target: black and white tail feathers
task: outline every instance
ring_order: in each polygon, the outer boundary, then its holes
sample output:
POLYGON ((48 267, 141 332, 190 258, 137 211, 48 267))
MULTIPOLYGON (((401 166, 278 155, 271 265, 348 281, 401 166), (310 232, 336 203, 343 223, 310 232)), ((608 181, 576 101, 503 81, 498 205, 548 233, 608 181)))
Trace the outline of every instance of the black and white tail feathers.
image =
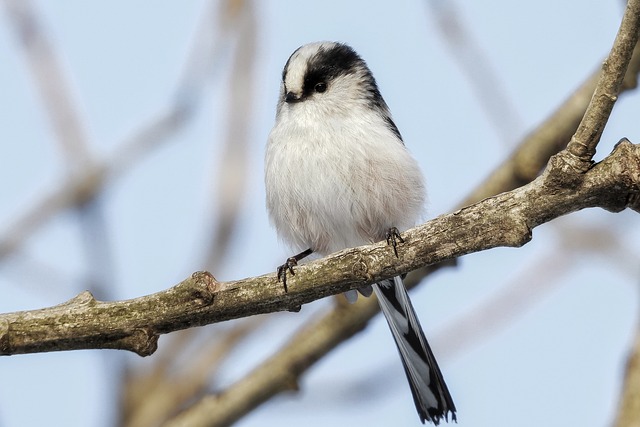
POLYGON ((456 409, 435 358, 426 339, 418 320, 401 277, 397 276, 393 279, 387 280, 374 285, 373 287, 397 345, 410 386, 418 413, 422 422, 429 421, 438 425, 442 419, 449 421, 449 413, 452 420, 456 420, 456 409))

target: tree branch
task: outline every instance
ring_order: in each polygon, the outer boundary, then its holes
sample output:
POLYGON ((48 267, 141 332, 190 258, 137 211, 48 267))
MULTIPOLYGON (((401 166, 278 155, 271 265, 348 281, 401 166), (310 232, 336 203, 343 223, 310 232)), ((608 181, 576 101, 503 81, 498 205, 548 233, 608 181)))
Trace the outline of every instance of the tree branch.
MULTIPOLYGON (((485 180, 466 197, 460 206, 465 206, 489 196, 515 188, 530 182, 537 177, 548 161, 550 157, 565 148, 583 120, 585 113, 590 106, 590 102, 602 78, 603 70, 601 66, 591 75, 545 120, 538 125, 527 135, 510 156, 505 159, 485 180)), ((640 44, 636 43, 626 73, 618 92, 622 93, 637 88, 640 69, 640 44)))
MULTIPOLYGON (((288 390, 297 390, 298 377, 330 350, 360 331, 379 310, 377 300, 360 298, 356 305, 339 305, 330 312, 301 330, 275 355, 264 361, 260 366, 220 394, 206 396, 165 425, 169 427, 183 425, 198 426, 210 425, 223 426, 229 425, 276 394, 288 390)), ((454 213, 440 217, 412 230, 402 250, 403 254, 419 240, 428 245, 414 252, 417 258, 431 256, 438 261, 444 260, 451 254, 458 256, 468 253, 466 248, 492 239, 495 246, 518 246, 530 240, 530 229, 544 221, 552 220, 547 213, 564 211, 568 213, 574 209, 569 207, 570 202, 564 197, 572 191, 565 188, 558 193, 545 184, 549 176, 557 172, 558 163, 552 158, 548 172, 526 187, 490 198, 454 213)), ((592 169, 587 175, 592 175, 583 184, 590 186, 606 174, 618 168, 616 158, 630 160, 629 178, 637 183, 632 185, 635 210, 639 209, 638 196, 640 189, 640 158, 631 158, 640 155, 640 147, 632 145, 624 139, 611 156, 592 169), (630 157, 629 148, 635 153, 630 157)), ((605 194, 608 190, 588 192, 584 186, 578 199, 595 201, 595 193, 605 194)), ((614 196, 609 201, 606 208, 615 211, 619 210, 621 200, 614 196)), ((301 265, 295 276, 296 280, 303 280, 301 265)), ((341 252, 337 255, 371 247, 364 247, 341 252)), ((332 274, 330 270, 320 274, 332 274)))
POLYGON ((603 71, 588 108, 578 128, 567 147, 567 152, 573 157, 567 156, 567 160, 571 162, 579 170, 585 170, 590 166, 590 162, 596 152, 596 148, 620 92, 620 89, 640 33, 640 1, 629 0, 627 3, 620 27, 616 36, 613 46, 607 59, 603 64, 603 71))
POLYGON ((179 284, 163 292, 126 301, 100 302, 86 291, 66 303, 51 308, 0 315, 0 355, 49 351, 97 348, 126 349, 144 356, 156 351, 158 335, 181 329, 264 313, 287 310, 296 311, 303 304, 463 255, 500 246, 517 247, 529 242, 533 228, 560 216, 589 207, 599 207, 616 212, 628 207, 640 212, 640 147, 622 139, 611 155, 585 173, 580 180, 566 179, 567 175, 575 172, 556 156, 552 158, 545 173, 530 184, 510 192, 492 197, 453 213, 439 217, 404 233, 405 242, 398 260, 384 242, 342 251, 321 260, 299 266, 289 283, 289 292, 285 293, 273 274, 229 282, 218 282, 208 273, 196 273, 179 284))
MULTIPOLYGON (((537 126, 525 137, 514 151, 479 185, 467 196, 460 206, 465 206, 487 197, 525 185, 535 179, 547 163, 550 157, 565 148, 578 127, 588 107, 603 70, 599 68, 580 85, 551 115, 537 126)), ((637 43, 620 92, 628 91, 637 87, 637 79, 640 72, 640 45, 637 43)))
MULTIPOLYGON (((364 327, 367 321, 378 312, 376 300, 360 300, 356 306, 347 307, 339 305, 316 322, 297 333, 281 350, 239 381, 219 395, 205 397, 169 423, 176 426, 186 421, 193 425, 228 425, 281 391, 296 388, 298 376, 329 351, 364 327)), ((598 107, 588 101, 603 77, 609 70, 605 69, 594 74, 545 121, 538 126, 503 164, 480 186, 473 191, 462 205, 468 204, 497 193, 517 187, 533 180, 550 157, 562 149, 575 131, 586 111, 598 107)), ((636 40, 636 48, 620 91, 637 87, 637 74, 640 67, 640 51, 636 40)), ((605 127, 608 115, 602 115, 603 123, 586 122, 587 124, 605 127)), ((638 211, 637 189, 632 202, 638 211)), ((623 27, 637 34, 637 28, 623 27)))
MULTIPOLYGON (((53 188, 45 190, 45 194, 4 229, 0 237, 0 263, 4 260, 24 243, 24 241, 58 213, 72 206, 85 204, 101 194, 106 185, 112 183, 134 167, 146 156, 184 126, 197 111, 202 92, 202 88, 229 40, 229 31, 237 27, 238 12, 242 8, 237 0, 230 0, 220 6, 222 10, 218 22, 213 23, 206 19, 196 31, 196 35, 189 50, 182 74, 177 83, 175 93, 166 107, 154 113, 150 120, 142 124, 124 140, 118 143, 113 153, 105 160, 92 159, 91 167, 86 166, 73 175, 53 184, 53 188), (210 35, 211 28, 217 29, 210 35)), ((23 39, 28 36, 31 29, 28 16, 23 17, 25 11, 21 1, 5 0, 9 7, 17 9, 9 15, 15 17, 15 26, 19 29, 23 39)))
MULTIPOLYGON (((97 301, 87 292, 64 304, 46 309, 0 315, 0 354, 7 354, 87 348, 109 348, 126 349, 146 356, 156 350, 158 335, 175 330, 265 312, 296 309, 300 304, 402 272, 418 266, 497 246, 518 246, 528 242, 532 228, 555 217, 587 207, 598 206, 614 211, 630 207, 639 211, 638 148, 625 141, 615 148, 613 154, 595 167, 589 167, 577 173, 558 157, 551 161, 547 173, 530 186, 491 198, 452 214, 443 216, 408 232, 401 259, 396 260, 384 244, 380 244, 347 250, 298 269, 289 294, 284 294, 272 275, 225 283, 219 282, 206 273, 198 273, 167 291, 133 300, 107 303, 97 301), (485 246, 478 242, 488 237, 485 246)), ((311 330, 325 341, 316 341, 310 337, 286 348, 227 391, 216 397, 207 397, 173 421, 194 419, 201 408, 225 405, 225 410, 209 415, 224 417, 229 422, 280 391, 296 388, 298 376, 330 349, 362 328, 377 311, 376 300, 361 300, 356 306, 341 307, 300 333, 311 330)), ((602 123, 595 123, 603 128, 609 112, 602 123)))
POLYGON ((63 71, 53 46, 31 2, 25 1, 5 0, 5 6, 9 17, 9 21, 18 37, 30 71, 57 141, 63 150, 66 158, 72 168, 90 167, 92 158, 88 141, 87 133, 78 109, 74 102, 68 79, 63 71))

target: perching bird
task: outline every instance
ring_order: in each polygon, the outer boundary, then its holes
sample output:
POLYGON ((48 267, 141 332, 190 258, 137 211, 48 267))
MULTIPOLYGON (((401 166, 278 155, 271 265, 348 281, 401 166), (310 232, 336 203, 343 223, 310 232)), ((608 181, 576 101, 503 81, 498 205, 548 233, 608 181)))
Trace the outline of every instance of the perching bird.
MULTIPOLYGON (((286 278, 298 261, 314 252, 323 255, 344 249, 387 239, 395 251, 398 242, 403 242, 398 231, 413 227, 422 215, 425 198, 424 180, 418 165, 406 148, 373 76, 366 64, 353 49, 344 44, 329 42, 315 42, 300 47, 290 56, 283 70, 275 124, 269 136, 265 161, 266 202, 270 218, 280 236, 300 253, 278 268, 278 277, 282 279, 286 291, 286 278)), ((398 277, 372 285, 397 345, 421 422, 430 421, 437 425, 442 420, 456 420, 456 409, 411 303, 402 279, 398 277)), ((359 290, 367 297, 371 292, 371 288, 359 290)))

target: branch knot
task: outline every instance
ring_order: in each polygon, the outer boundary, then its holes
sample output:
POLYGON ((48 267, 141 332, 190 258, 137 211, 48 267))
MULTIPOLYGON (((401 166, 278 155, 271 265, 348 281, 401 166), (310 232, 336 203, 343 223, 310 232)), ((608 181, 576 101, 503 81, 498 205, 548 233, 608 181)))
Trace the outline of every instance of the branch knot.
POLYGON ((206 271, 199 271, 193 273, 191 277, 194 281, 193 298, 195 303, 200 306, 207 306, 213 303, 215 293, 219 284, 212 274, 206 271))
POLYGON ((544 185, 551 188, 559 189, 563 188, 568 189, 573 189, 578 187, 583 182, 584 174, 593 166, 594 162, 587 157, 581 158, 572 153, 566 149, 550 158, 548 165, 543 173, 544 181, 544 185))
POLYGON ((368 266, 361 257, 360 259, 353 263, 352 268, 352 273, 359 278, 366 280, 368 277, 368 266))

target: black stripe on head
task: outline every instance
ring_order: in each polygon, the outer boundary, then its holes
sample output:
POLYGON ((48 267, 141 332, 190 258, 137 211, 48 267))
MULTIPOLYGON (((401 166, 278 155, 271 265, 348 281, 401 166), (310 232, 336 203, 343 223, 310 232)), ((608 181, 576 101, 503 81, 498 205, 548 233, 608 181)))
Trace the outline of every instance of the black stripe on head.
MULTIPOLYGON (((391 118, 388 107, 381 94, 374 78, 365 61, 348 45, 339 43, 328 43, 318 47, 317 52, 307 60, 306 71, 304 78, 301 99, 306 98, 313 94, 316 84, 323 82, 329 85, 334 78, 344 75, 359 73, 362 95, 372 109, 382 113, 385 121, 390 130, 402 141, 401 135, 397 127, 391 118)), ((282 79, 285 83, 291 60, 296 53, 306 46, 300 46, 288 59, 283 70, 282 79)))
POLYGON ((335 44, 330 47, 321 46, 316 54, 309 59, 307 65, 307 71, 304 78, 303 89, 303 96, 308 96, 313 92, 316 84, 322 82, 328 83, 339 76, 351 74, 364 68, 368 73, 368 68, 364 62, 353 49, 346 45, 342 44, 335 44))
POLYGON ((316 55, 309 60, 307 68, 308 70, 304 80, 303 97, 310 95, 313 91, 316 84, 320 82, 329 82, 333 79, 341 75, 345 75, 360 72, 361 74, 364 95, 367 99, 374 110, 380 111, 384 112, 386 122, 391 131, 402 141, 401 135, 397 127, 390 116, 388 107, 379 90, 376 81, 366 63, 352 48, 347 45, 337 43, 329 48, 321 47, 316 55))

